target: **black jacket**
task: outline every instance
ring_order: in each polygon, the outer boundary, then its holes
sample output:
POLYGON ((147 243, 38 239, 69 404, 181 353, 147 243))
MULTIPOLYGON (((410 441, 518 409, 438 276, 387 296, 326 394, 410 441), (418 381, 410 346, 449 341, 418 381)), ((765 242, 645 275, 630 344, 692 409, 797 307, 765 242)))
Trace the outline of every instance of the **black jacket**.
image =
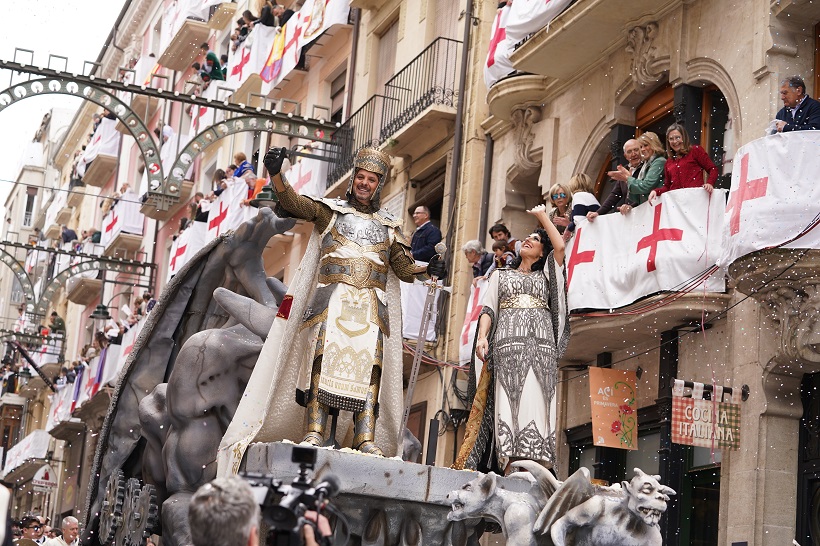
POLYGON ((784 106, 776 115, 776 119, 788 122, 783 128, 783 132, 791 131, 810 130, 820 130, 820 102, 808 96, 807 96, 796 110, 792 111, 784 106))
POLYGON ((411 249, 414 259, 419 261, 428 262, 436 253, 434 246, 442 240, 442 235, 438 227, 429 222, 415 230, 411 243, 411 249))

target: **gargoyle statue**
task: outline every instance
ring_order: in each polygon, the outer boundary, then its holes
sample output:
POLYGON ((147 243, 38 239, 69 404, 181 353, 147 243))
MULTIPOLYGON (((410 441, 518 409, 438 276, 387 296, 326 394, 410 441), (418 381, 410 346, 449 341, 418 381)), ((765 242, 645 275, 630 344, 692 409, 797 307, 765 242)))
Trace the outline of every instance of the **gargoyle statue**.
MULTIPOLYGON (((659 483, 660 476, 648 475, 638 468, 634 468, 635 475, 630 482, 623 481, 621 488, 599 488, 596 494, 568 511, 551 525, 550 534, 555 546, 662 546, 663 541, 658 524, 661 516, 666 510, 670 495, 676 495, 674 490, 659 483)), ((556 495, 562 494, 559 488, 556 495)))
POLYGON ((446 497, 452 509, 448 514, 448 520, 452 521, 475 520, 487 518, 499 524, 508 545, 521 546, 534 546, 547 544, 548 537, 536 536, 532 531, 537 516, 546 503, 548 497, 559 484, 548 471, 533 461, 518 461, 512 465, 523 468, 538 467, 543 472, 515 472, 510 478, 526 479, 531 484, 528 492, 517 492, 508 490, 498 483, 498 477, 495 473, 483 474, 464 485, 461 489, 450 492, 446 497))

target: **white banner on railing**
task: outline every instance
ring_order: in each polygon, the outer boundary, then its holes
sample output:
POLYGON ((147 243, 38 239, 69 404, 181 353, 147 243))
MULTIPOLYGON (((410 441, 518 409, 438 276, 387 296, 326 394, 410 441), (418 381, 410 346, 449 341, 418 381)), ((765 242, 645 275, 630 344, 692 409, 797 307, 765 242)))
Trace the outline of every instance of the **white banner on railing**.
POLYGON ((51 437, 46 430, 40 429, 36 429, 11 448, 6 455, 5 465, 3 469, 3 476, 5 476, 11 471, 23 464, 26 460, 35 458, 42 459, 46 457, 50 446, 51 437))
POLYGON ((487 289, 489 282, 485 279, 481 279, 472 287, 459 342, 459 363, 464 366, 471 361, 479 315, 482 309, 482 301, 487 289))
POLYGON ((208 222, 194 222, 190 224, 173 242, 171 248, 167 278, 167 282, 204 246, 208 230, 208 222))
POLYGON ((140 211, 140 201, 138 196, 130 189, 123 193, 116 205, 112 207, 108 214, 104 217, 103 221, 101 237, 101 244, 107 248, 112 241, 122 232, 137 235, 143 235, 144 217, 140 211))
MULTIPOLYGON (((428 287, 420 281, 412 283, 400 282, 402 314, 402 338, 417 340, 421 329, 421 324, 428 291, 428 287)), ((441 291, 437 290, 433 303, 433 311, 424 334, 426 341, 436 341, 436 327, 439 295, 441 291)), ((427 262, 416 261, 417 265, 427 265, 427 262)))
POLYGON ((323 197, 327 184, 328 162, 311 158, 304 157, 292 165, 290 169, 287 173, 287 179, 297 194, 315 197, 323 197))
POLYGON ((248 193, 248 187, 245 179, 241 178, 226 179, 228 186, 212 204, 210 208, 207 229, 206 244, 220 235, 239 226, 244 220, 245 211, 241 204, 242 200, 247 199, 248 193))
MULTIPOLYGON (((820 134, 815 131, 796 131, 772 135, 754 141, 738 149, 733 162, 732 184, 726 208, 726 222, 723 230, 722 251, 717 264, 725 268, 738 258, 755 251, 782 244, 805 230, 820 212, 820 186, 817 182, 817 174, 820 170, 820 134)), ((820 227, 784 246, 788 248, 820 248, 820 227)))
MULTIPOLYGON (((725 190, 714 190, 711 196, 701 188, 675 190, 662 195, 653 205, 645 204, 635 208, 627 216, 617 213, 600 216, 592 223, 582 219, 566 249, 567 265, 568 300, 570 309, 615 309, 632 303, 641 298, 658 292, 678 290, 684 283, 713 265, 720 254, 720 241, 724 219, 725 190)), ((725 285, 723 275, 713 275, 706 281, 706 291, 724 291, 725 285)))
POLYGON ((495 84, 499 80, 512 73, 514 69, 510 57, 517 45, 528 36, 549 25, 551 21, 568 7, 572 0, 516 0, 511 4, 499 9, 493 24, 488 54, 484 70, 485 82, 488 88, 495 84))
POLYGON ((121 135, 116 129, 117 120, 103 117, 79 161, 77 165, 77 172, 82 178, 91 162, 101 154, 112 156, 118 156, 119 152, 119 146, 121 135))

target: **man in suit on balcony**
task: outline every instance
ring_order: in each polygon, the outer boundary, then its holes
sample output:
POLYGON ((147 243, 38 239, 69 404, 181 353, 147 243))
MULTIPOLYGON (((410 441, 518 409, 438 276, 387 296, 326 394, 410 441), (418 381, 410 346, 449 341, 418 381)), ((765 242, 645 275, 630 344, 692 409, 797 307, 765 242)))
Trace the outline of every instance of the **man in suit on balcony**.
POLYGON ((805 130, 820 130, 820 103, 806 94, 805 80, 798 76, 793 76, 781 81, 780 96, 785 106, 776 114, 776 132, 781 132, 805 130))
POLYGON ((424 206, 418 206, 413 213, 413 220, 417 228, 412 237, 411 245, 411 249, 414 259, 423 262, 429 262, 432 257, 436 254, 435 245, 442 240, 441 230, 430 222, 430 211, 428 207, 424 206))

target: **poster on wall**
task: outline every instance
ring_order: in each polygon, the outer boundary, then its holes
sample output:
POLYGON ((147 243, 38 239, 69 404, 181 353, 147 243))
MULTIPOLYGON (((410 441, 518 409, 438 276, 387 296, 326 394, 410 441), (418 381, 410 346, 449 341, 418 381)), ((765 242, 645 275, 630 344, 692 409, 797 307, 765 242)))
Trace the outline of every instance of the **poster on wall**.
POLYGON ((704 383, 695 383, 690 397, 684 397, 684 381, 676 379, 673 388, 672 427, 672 443, 717 449, 739 450, 740 437, 740 389, 732 389, 732 402, 723 402, 723 388, 715 385, 712 400, 704 400, 704 383))
POLYGON ((636 375, 634 371, 591 367, 589 373, 590 395, 594 446, 609 447, 630 450, 638 449, 637 441, 638 437, 637 400, 636 375))

